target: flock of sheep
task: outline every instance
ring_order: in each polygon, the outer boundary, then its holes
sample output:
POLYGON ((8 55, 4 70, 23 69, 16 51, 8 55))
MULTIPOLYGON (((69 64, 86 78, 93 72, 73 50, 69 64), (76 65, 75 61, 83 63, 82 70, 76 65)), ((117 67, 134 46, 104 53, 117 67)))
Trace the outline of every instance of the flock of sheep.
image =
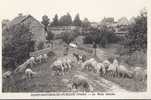
MULTIPOLYGON (((92 71, 95 73, 99 73, 102 76, 116 77, 125 78, 137 78, 142 81, 146 80, 147 76, 146 68, 144 71, 144 69, 140 67, 136 67, 132 69, 129 69, 125 66, 121 64, 119 64, 119 62, 116 56, 113 60, 113 62, 108 61, 110 60, 105 60, 101 62, 97 62, 94 58, 86 59, 84 55, 72 54, 71 54, 57 59, 51 66, 51 69, 52 67, 56 74, 57 75, 64 75, 64 72, 70 71, 72 69, 73 65, 72 63, 75 63, 80 64, 79 66, 81 70, 85 70, 92 71)), ((92 87, 89 82, 87 78, 81 75, 74 75, 73 77, 72 84, 70 88, 72 87, 72 89, 77 89, 82 87, 87 90, 92 90, 92 87)))
MULTIPOLYGON (((72 70, 73 67, 75 67, 74 64, 77 64, 81 70, 81 71, 85 70, 92 71, 101 75, 102 76, 119 77, 123 78, 127 77, 128 78, 138 77, 141 79, 139 80, 144 80, 147 78, 147 74, 146 70, 145 70, 140 67, 136 67, 132 69, 129 69, 123 65, 119 64, 119 63, 116 57, 113 60, 113 62, 108 61, 110 60, 105 60, 101 62, 96 61, 95 58, 86 59, 86 55, 82 55, 75 53, 71 54, 68 54, 58 58, 50 65, 50 67, 54 73, 54 75, 63 75, 68 72, 72 70)), ((26 77, 26 79, 31 79, 33 75, 37 75, 38 73, 33 71, 32 69, 36 64, 40 64, 48 61, 48 57, 47 54, 43 54, 36 57, 31 57, 22 64, 15 69, 16 70, 12 72, 8 71, 4 73, 3 74, 3 78, 9 78, 12 74, 17 73, 24 72, 26 77)), ((77 90, 78 89, 82 87, 84 90, 85 91, 93 91, 93 89, 88 79, 85 77, 81 75, 74 75, 71 81, 67 82, 72 90, 75 89, 77 90)))
POLYGON ((31 57, 28 59, 22 64, 17 67, 13 72, 9 71, 7 71, 4 73, 3 73, 2 77, 5 79, 10 77, 15 74, 20 73, 24 73, 26 77, 26 79, 30 79, 29 80, 31 79, 33 75, 37 75, 39 73, 32 71, 34 70, 32 70, 35 65, 43 63, 48 61, 48 57, 47 54, 42 54, 44 55, 40 55, 36 57, 31 57))
POLYGON ((129 69, 125 66, 123 64, 119 64, 119 60, 118 62, 117 57, 114 58, 112 64, 109 60, 105 60, 101 62, 97 62, 94 58, 91 58, 83 63, 82 63, 81 67, 83 68, 81 69, 86 69, 90 71, 92 71, 98 73, 103 76, 117 77, 126 78, 132 78, 144 81, 144 79, 145 81, 147 77, 147 73, 146 69, 144 69, 141 67, 133 67, 130 69, 129 69))

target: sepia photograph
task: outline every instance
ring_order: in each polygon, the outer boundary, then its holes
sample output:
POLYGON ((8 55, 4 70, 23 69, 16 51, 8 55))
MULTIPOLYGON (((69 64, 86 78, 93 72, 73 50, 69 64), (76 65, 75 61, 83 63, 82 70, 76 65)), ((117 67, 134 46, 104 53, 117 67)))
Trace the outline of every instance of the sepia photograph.
POLYGON ((142 93, 147 92, 148 83, 147 82, 148 78, 147 55, 148 44, 147 37, 147 17, 148 11, 146 5, 147 0, 2 0, 0 6, 1 12, 0 19, 1 23, 2 39, 1 47, 2 49, 1 58, 2 62, 1 67, 1 83, 2 85, 1 89, 2 93, 36 93, 69 92, 76 93, 80 92, 87 93, 97 92, 101 93, 109 92, 116 93, 120 92, 125 93, 142 93))

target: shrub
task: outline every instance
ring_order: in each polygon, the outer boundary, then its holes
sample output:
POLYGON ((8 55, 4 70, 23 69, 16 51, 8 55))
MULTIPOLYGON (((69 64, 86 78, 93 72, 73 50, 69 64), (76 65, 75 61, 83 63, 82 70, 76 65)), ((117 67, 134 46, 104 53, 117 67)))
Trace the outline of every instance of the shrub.
POLYGON ((131 51, 135 51, 140 50, 145 48, 146 50, 147 46, 147 13, 145 9, 144 12, 143 12, 138 16, 135 18, 135 23, 134 23, 130 25, 129 26, 129 32, 126 36, 125 41, 125 47, 129 48, 131 51))
POLYGON ((44 42, 40 42, 37 47, 39 51, 40 50, 44 48, 44 42))
POLYGON ((62 33, 62 37, 61 37, 64 42, 68 44, 75 39, 78 35, 79 34, 74 32, 70 31, 72 32, 64 32, 62 33))
POLYGON ((51 52, 48 52, 48 56, 50 57, 55 56, 55 53, 53 51, 49 51, 51 52))
POLYGON ((15 65, 19 65, 22 64, 28 57, 29 59, 29 53, 32 49, 34 45, 34 43, 32 43, 31 38, 31 33, 29 31, 28 27, 24 25, 20 24, 22 25, 18 25, 10 27, 6 33, 5 37, 9 37, 8 40, 4 40, 7 41, 4 45, 5 45, 3 49, 2 50, 3 63, 3 67, 10 68, 18 67, 15 65), (7 35, 9 36, 6 36, 7 35))
POLYGON ((116 43, 121 39, 114 34, 115 33, 107 32, 98 32, 100 31, 96 32, 89 33, 86 35, 85 36, 83 40, 85 44, 87 44, 91 43, 92 44, 94 42, 98 44, 99 44, 100 47, 106 47, 107 44, 112 43, 116 43))
POLYGON ((122 55, 120 58, 121 60, 128 64, 132 66, 138 66, 136 65, 146 67, 147 65, 147 54, 142 51, 136 51, 132 53, 128 55, 129 54, 122 55))

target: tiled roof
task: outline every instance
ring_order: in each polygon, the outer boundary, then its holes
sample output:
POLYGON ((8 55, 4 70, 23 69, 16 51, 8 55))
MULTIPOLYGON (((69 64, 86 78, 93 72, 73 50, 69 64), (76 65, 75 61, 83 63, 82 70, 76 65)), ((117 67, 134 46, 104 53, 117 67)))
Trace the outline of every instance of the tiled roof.
POLYGON ((8 23, 8 27, 10 27, 18 24, 25 20, 27 18, 31 16, 29 15, 25 16, 19 16, 13 19, 13 20, 8 23))

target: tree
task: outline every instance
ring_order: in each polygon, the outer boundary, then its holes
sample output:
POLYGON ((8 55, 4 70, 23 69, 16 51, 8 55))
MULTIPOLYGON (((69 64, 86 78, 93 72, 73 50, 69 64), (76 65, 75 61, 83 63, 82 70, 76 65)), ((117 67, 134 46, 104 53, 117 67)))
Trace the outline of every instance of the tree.
POLYGON ((79 14, 77 14, 74 19, 73 21, 73 25, 76 26, 81 26, 82 24, 82 23, 80 19, 79 14))
POLYGON ((59 19, 59 24, 62 26, 70 26, 72 23, 72 19, 70 14, 68 13, 65 15, 61 16, 60 21, 59 19))
POLYGON ((87 28, 90 27, 90 23, 88 19, 86 17, 82 22, 82 26, 83 28, 87 28))
POLYGON ((73 25, 72 24, 72 18, 70 14, 68 12, 66 16, 66 20, 67 26, 73 25))
POLYGON ((144 8, 140 13, 140 15, 138 15, 135 19, 135 23, 134 23, 130 25, 129 26, 129 32, 126 36, 125 41, 125 47, 128 47, 130 51, 134 51, 143 49, 147 49, 147 12, 144 8))
POLYGON ((4 41, 7 41, 2 51, 3 63, 2 61, 3 66, 7 68, 12 68, 10 69, 17 67, 17 65, 19 65, 23 63, 28 57, 29 59, 29 54, 32 50, 33 52, 34 45, 34 41, 31 40, 32 36, 32 35, 29 30, 29 28, 24 25, 20 24, 21 25, 17 25, 9 28, 8 32, 7 30, 7 34, 8 34, 10 38, 7 38, 9 39, 4 41))
MULTIPOLYGON (((73 32, 65 32, 63 33, 62 34, 62 40, 69 45, 71 41, 72 42, 77 36, 77 33, 73 32)), ((68 46, 67 45, 67 50, 68 50, 68 46)), ((67 52, 68 52, 68 51, 67 51, 67 52)))
POLYGON ((63 33, 62 34, 62 40, 66 43, 68 44, 75 39, 76 35, 76 33, 72 32, 65 32, 63 33))
POLYGON ((53 19, 53 20, 51 24, 51 26, 58 26, 59 25, 58 16, 57 14, 56 14, 53 19))
POLYGON ((49 23, 49 19, 47 15, 43 15, 45 16, 42 16, 42 22, 41 22, 44 26, 46 32, 47 32, 47 28, 49 23))
POLYGON ((119 38, 111 31, 105 26, 101 26, 103 27, 99 30, 95 28, 91 28, 90 31, 91 29, 90 33, 87 34, 84 39, 84 43, 91 43, 92 44, 93 42, 93 45, 99 44, 101 47, 105 48, 108 43, 115 43, 119 41, 119 38))
POLYGON ((50 40, 53 40, 54 36, 54 34, 50 31, 48 31, 47 34, 46 40, 47 39, 49 43, 51 43, 53 49, 53 42, 50 40))

